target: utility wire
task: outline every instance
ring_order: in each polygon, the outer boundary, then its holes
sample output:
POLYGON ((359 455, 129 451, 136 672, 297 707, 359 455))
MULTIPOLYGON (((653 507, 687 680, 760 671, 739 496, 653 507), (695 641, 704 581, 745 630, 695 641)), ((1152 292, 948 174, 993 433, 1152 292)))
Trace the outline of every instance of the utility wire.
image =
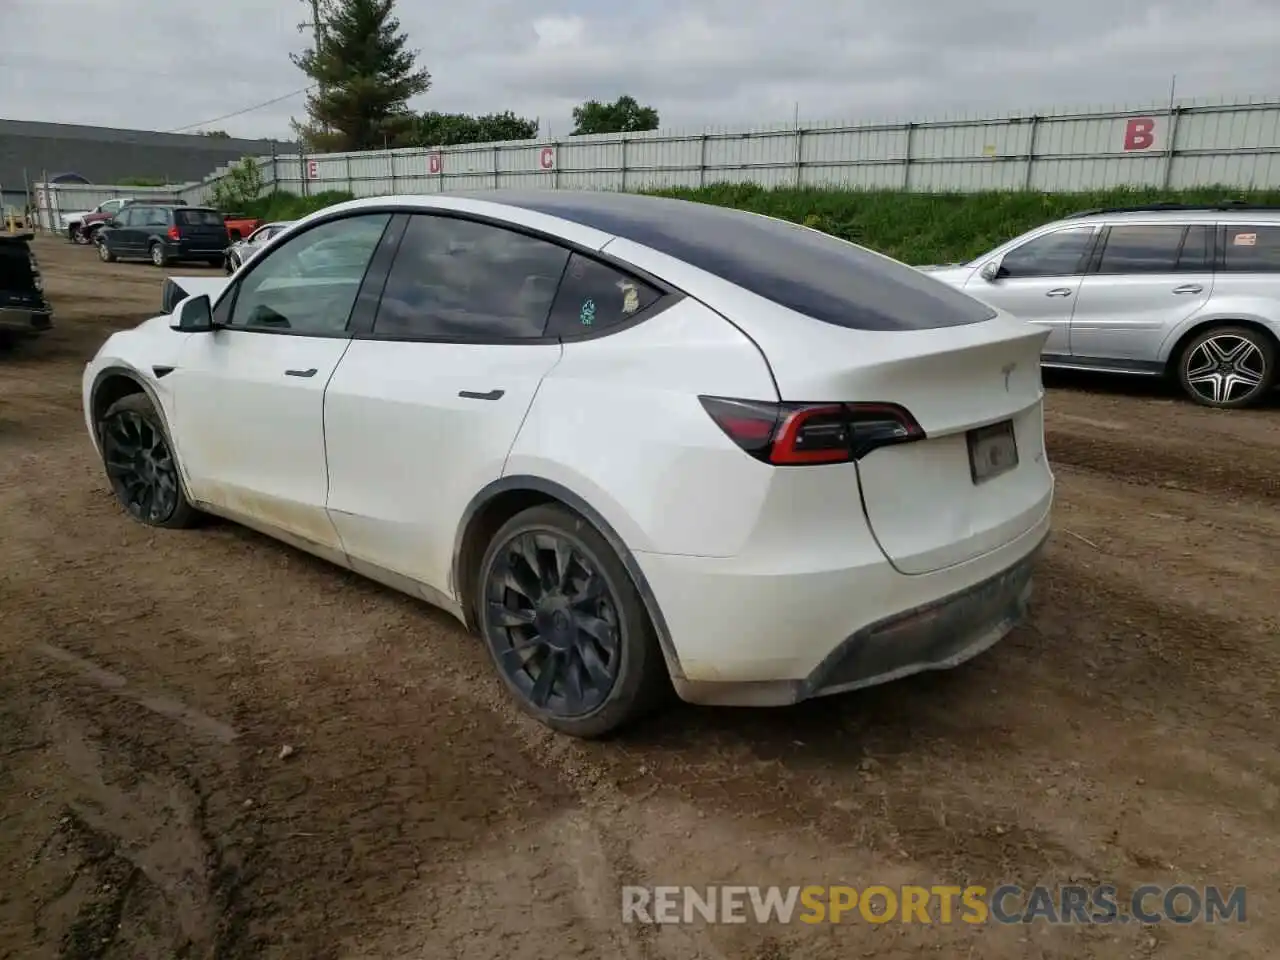
POLYGON ((180 133, 195 128, 202 127, 246 114, 308 92, 315 88, 315 83, 271 99, 216 117, 164 131, 170 133, 180 133))

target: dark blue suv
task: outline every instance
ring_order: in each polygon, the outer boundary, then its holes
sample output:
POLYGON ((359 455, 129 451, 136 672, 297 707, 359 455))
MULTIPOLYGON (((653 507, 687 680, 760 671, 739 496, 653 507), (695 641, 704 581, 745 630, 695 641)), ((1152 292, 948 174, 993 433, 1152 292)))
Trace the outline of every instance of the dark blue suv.
POLYGON ((183 261, 203 261, 215 266, 222 266, 230 240, 222 214, 213 208, 135 203, 125 208, 99 232, 97 243, 101 259, 105 262, 129 259, 145 259, 160 267, 183 261))

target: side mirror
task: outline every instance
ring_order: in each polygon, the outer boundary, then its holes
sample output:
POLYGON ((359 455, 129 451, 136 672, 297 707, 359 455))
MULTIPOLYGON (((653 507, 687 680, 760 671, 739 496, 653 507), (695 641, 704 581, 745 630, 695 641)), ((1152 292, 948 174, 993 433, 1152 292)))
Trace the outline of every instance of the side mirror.
POLYGON ((1001 267, 999 261, 993 260, 984 264, 980 271, 980 276, 986 281, 990 283, 996 282, 1001 275, 1001 267))
POLYGON ((209 332, 215 329, 212 314, 212 307, 210 298, 206 293, 186 298, 179 303, 173 314, 175 322, 171 323, 171 329, 181 332, 209 332))

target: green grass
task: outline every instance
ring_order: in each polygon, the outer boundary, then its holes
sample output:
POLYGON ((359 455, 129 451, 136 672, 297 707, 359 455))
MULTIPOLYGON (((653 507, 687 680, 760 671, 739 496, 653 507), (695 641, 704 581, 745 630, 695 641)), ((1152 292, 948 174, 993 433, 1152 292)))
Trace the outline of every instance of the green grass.
MULTIPOLYGON (((1246 191, 1225 187, 1209 187, 1183 191, 1163 191, 1152 189, 1125 189, 1079 193, 996 192, 965 194, 929 194, 900 192, 809 189, 768 189, 754 185, 722 184, 696 189, 649 191, 656 194, 738 208, 806 224, 911 264, 967 261, 998 244, 1040 224, 1076 211, 1105 206, 1125 206, 1157 201, 1206 202, 1234 199, 1280 206, 1280 191, 1246 191)), ((280 192, 253 205, 253 214, 267 219, 292 219, 351 197, 347 193, 335 191, 304 198, 280 192)))

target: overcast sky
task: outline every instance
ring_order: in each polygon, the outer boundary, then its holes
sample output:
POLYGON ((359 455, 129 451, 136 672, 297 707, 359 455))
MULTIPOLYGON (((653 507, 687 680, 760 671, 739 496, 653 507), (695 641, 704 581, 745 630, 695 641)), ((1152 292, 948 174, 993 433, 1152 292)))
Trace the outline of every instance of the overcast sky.
MULTIPOLYGON (((463 0, 403 0, 398 15, 434 85, 413 107, 481 114, 509 109, 544 122, 543 132, 568 133, 571 107, 587 98, 610 99, 626 92, 659 109, 664 129, 790 121, 798 102, 801 119, 903 119, 1033 108, 1163 102, 1176 72, 1179 98, 1275 94, 1280 86, 1280 0, 787 0, 463 0)), ((309 82, 287 57, 307 43, 297 28, 309 10, 297 0, 0 0, 0 117, 166 130, 199 123, 296 90, 309 82)), ((210 125, 249 137, 288 135, 290 117, 304 111, 298 96, 210 125)))

